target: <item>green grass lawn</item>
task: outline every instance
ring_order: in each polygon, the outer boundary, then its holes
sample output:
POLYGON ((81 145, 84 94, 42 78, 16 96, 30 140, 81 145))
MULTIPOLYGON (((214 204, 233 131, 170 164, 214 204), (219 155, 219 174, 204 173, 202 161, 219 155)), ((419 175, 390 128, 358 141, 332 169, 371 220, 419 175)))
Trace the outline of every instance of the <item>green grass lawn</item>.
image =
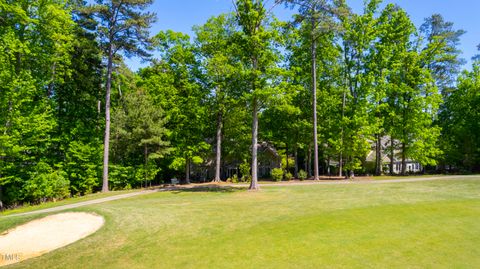
MULTIPOLYGON (((93 211, 106 217, 106 225, 96 233, 78 242, 47 254, 12 266, 7 268, 476 268, 480 263, 480 180, 470 179, 461 180, 374 184, 322 185, 275 187, 264 187, 260 192, 250 192, 226 188, 220 191, 197 191, 189 190, 149 194, 76 209, 78 211, 93 211)), ((0 231, 33 218, 33 216, 0 219, 0 231)))
POLYGON ((424 174, 426 175, 412 175, 404 176, 398 175, 394 176, 386 175, 379 176, 375 176, 363 177, 367 179, 378 180, 383 180, 398 179, 415 178, 419 178, 446 177, 451 176, 453 175, 437 174, 432 175, 428 174, 424 174))
POLYGON ((61 200, 54 202, 48 202, 36 205, 27 205, 23 206, 13 209, 2 211, 0 211, 0 217, 3 216, 15 214, 28 212, 37 210, 50 208, 65 205, 81 202, 113 196, 137 191, 141 191, 138 189, 134 190, 112 191, 105 193, 96 193, 83 196, 77 197, 61 200))

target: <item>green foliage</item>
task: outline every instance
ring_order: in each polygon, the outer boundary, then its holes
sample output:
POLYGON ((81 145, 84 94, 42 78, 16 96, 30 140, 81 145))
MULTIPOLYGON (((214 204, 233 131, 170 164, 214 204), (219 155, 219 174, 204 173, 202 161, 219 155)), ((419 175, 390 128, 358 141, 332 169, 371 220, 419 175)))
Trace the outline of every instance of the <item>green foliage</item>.
POLYGON ((55 95, 56 86, 65 82, 65 78, 69 78, 71 74, 71 58, 74 36, 73 32, 74 24, 71 18, 69 7, 62 1, 49 1, 11 1, 3 2, 0 11, 1 22, 0 33, 0 98, 0 200, 7 205, 40 199, 43 194, 48 195, 48 199, 63 195, 61 189, 57 191, 57 187, 47 188, 44 184, 52 183, 62 185, 61 175, 54 175, 54 172, 44 168, 60 161, 58 157, 61 153, 57 147, 58 139, 53 132, 58 128, 55 116, 56 103, 50 97, 55 95), (35 174, 40 165, 45 175, 35 174), (28 195, 24 195, 23 190, 29 185, 28 195), (34 191, 36 184, 43 186, 36 192, 34 191))
POLYGON ((235 43, 241 49, 239 53, 239 57, 241 65, 241 73, 245 81, 242 90, 242 94, 249 104, 252 115, 252 134, 251 138, 252 162, 251 166, 252 178, 251 189, 258 189, 257 182, 258 178, 257 174, 258 166, 257 154, 258 134, 258 122, 259 112, 262 107, 269 102, 271 98, 276 96, 277 87, 274 82, 278 70, 277 65, 280 59, 277 49, 279 45, 280 36, 275 24, 272 21, 272 15, 268 12, 264 1, 242 0, 235 0, 234 4, 236 12, 236 22, 241 31, 237 32, 234 37, 235 43))
POLYGON ((286 172, 284 176, 285 180, 289 181, 293 179, 293 177, 292 173, 288 172, 286 172))
MULTIPOLYGON (((141 70, 140 75, 143 80, 139 83, 142 88, 147 89, 153 100, 154 104, 163 108, 168 122, 165 127, 170 130, 168 138, 173 146, 172 151, 168 158, 170 163, 168 167, 176 173, 181 169, 187 170, 187 164, 192 161, 197 162, 209 152, 210 146, 205 140, 204 135, 208 133, 208 109, 206 102, 210 91, 199 83, 201 79, 200 64, 196 56, 196 49, 190 41, 189 35, 171 31, 159 32, 154 38, 154 47, 159 51, 162 61, 154 60, 151 66, 141 70)), ((186 178, 187 183, 190 180, 186 178)))
POLYGON ((102 191, 106 193, 109 189, 109 182, 108 178, 109 174, 110 132, 110 115, 112 78, 114 65, 114 61, 119 53, 122 53, 128 57, 134 56, 138 56, 144 59, 150 56, 147 51, 150 47, 150 39, 148 29, 156 18, 154 13, 143 11, 154 1, 150 0, 127 0, 123 1, 107 0, 97 0, 96 4, 88 6, 85 10, 86 13, 92 14, 97 23, 96 28, 96 32, 106 60, 105 99, 105 125, 103 171, 102 191))
POLYGON ((307 174, 304 170, 300 170, 298 173, 298 177, 300 180, 304 180, 307 179, 308 175, 307 174))
POLYGON ((227 182, 236 183, 240 182, 239 181, 237 174, 234 174, 233 176, 227 179, 227 182))
POLYGON ((129 166, 115 165, 110 165, 109 168, 110 172, 109 181, 111 185, 112 190, 120 190, 131 189, 132 187, 132 183, 138 183, 136 178, 135 177, 136 173, 134 167, 129 166))
POLYGON ((124 96, 123 102, 123 106, 118 108, 113 113, 112 139, 114 144, 116 159, 122 159, 128 156, 132 158, 143 154, 144 160, 152 160, 160 158, 170 152, 169 142, 164 139, 170 132, 165 128, 166 122, 163 110, 160 106, 154 104, 151 98, 147 93, 140 91, 135 91, 124 96))
POLYGON ((122 100, 123 105, 113 112, 112 140, 113 158, 116 164, 120 164, 112 172, 112 185, 115 189, 132 188, 130 187, 145 184, 155 179, 157 175, 161 170, 157 165, 156 160, 160 159, 170 152, 170 144, 166 139, 170 132, 165 128, 166 120, 162 108, 154 104, 151 97, 146 93, 142 91, 133 89, 135 91, 125 94, 122 100))
POLYGON ((446 98, 445 109, 440 112, 439 121, 442 128, 441 145, 445 153, 444 158, 440 161, 444 165, 453 165, 458 169, 463 169, 469 171, 480 171, 480 140, 478 134, 480 131, 480 115, 479 111, 480 105, 480 63, 477 59, 473 64, 471 71, 464 71, 457 81, 457 90, 452 93, 446 98))
MULTIPOLYGON (((128 56, 137 55, 143 57, 149 56, 148 52, 144 49, 146 44, 147 46, 149 39, 148 27, 156 20, 156 14, 149 12, 144 12, 153 2, 153 0, 126 0, 122 1, 108 0, 95 0, 96 4, 90 6, 84 11, 94 14, 98 23, 97 30, 99 35, 100 41, 105 49, 112 47, 114 49, 113 54, 123 51, 128 56)), ((108 57, 108 52, 104 54, 108 57)))
POLYGON ((69 181, 65 177, 65 172, 58 170, 53 170, 47 163, 39 162, 35 168, 35 172, 30 173, 30 178, 23 187, 23 196, 24 200, 29 201, 36 203, 43 202, 47 200, 56 199, 62 199, 70 196, 69 185, 69 181))
POLYGON ((284 172, 282 168, 273 168, 271 171, 271 175, 274 181, 278 181, 276 182, 282 181, 282 180, 284 176, 284 172))
POLYGON ((242 175, 240 179, 241 182, 247 182, 251 181, 251 170, 250 165, 246 160, 239 166, 240 174, 242 175))
POLYGON ((70 186, 72 194, 78 194, 82 195, 89 194, 95 191, 100 184, 101 166, 101 148, 99 144, 86 144, 75 141, 69 144, 69 151, 67 152, 66 161, 64 169, 70 181, 70 186))
POLYGON ((156 164, 155 162, 151 161, 149 161, 147 165, 143 165, 137 168, 135 172, 135 177, 136 181, 145 184, 143 185, 147 185, 147 184, 155 179, 157 175, 161 170, 156 164))
POLYGON ((430 71, 437 87, 443 96, 447 96, 455 87, 455 81, 465 60, 460 57, 462 51, 458 48, 461 36, 465 34, 465 30, 455 30, 452 22, 445 21, 441 14, 434 14, 424 20, 425 21, 419 29, 422 36, 421 40, 423 44, 422 52, 424 64, 428 65, 430 71))
MULTIPOLYGON (((110 180, 113 189, 126 189, 158 183, 185 172, 185 181, 212 162, 212 144, 222 142, 217 154, 222 156, 222 163, 240 163, 242 178, 232 177, 231 181, 250 181, 256 165, 251 155, 258 148, 251 145, 265 142, 274 145, 282 159, 281 166, 286 169, 286 155, 296 157, 288 159, 289 165, 300 169, 299 178, 306 179, 312 150, 312 128, 317 125, 320 157, 324 162, 340 160, 344 170, 366 172, 374 169, 365 164, 374 141, 388 141, 380 155, 389 154, 404 161, 414 160, 425 166, 441 164, 472 171, 480 171, 480 143, 477 138, 479 62, 475 62, 472 71, 465 71, 455 84, 462 61, 458 45, 463 32, 436 14, 426 19, 421 28, 417 30, 406 12, 397 5, 380 5, 380 0, 365 1, 363 13, 357 14, 347 7, 345 1, 276 1, 299 7, 291 24, 278 21, 270 14, 267 1, 233 0, 235 12, 212 17, 203 25, 194 28, 195 37, 169 30, 159 32, 152 39, 147 29, 156 15, 145 10, 153 0, 98 0, 88 5, 80 1, 56 1, 0 0, 0 168, 0 200, 5 206, 91 193, 99 190, 101 173, 101 151, 111 155, 110 180), (134 73, 123 63, 123 57, 138 56, 147 60, 150 49, 157 51, 158 59, 154 59, 149 66, 134 73), (101 139, 107 127, 110 104, 113 110, 111 142, 101 146, 101 139), (319 122, 313 123, 312 89, 317 89, 316 109, 319 122)), ((283 171, 281 177, 290 180, 291 174, 283 171)), ((375 163, 375 168, 384 166, 380 161, 375 163)))

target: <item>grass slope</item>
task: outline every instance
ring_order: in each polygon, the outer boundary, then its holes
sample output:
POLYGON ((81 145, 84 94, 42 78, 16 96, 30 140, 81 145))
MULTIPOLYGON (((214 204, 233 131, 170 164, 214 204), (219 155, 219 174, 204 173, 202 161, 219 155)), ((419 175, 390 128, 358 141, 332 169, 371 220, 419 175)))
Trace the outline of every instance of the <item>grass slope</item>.
POLYGON ((71 204, 88 201, 117 195, 140 191, 139 189, 135 190, 112 191, 105 193, 98 193, 90 194, 83 196, 65 199, 54 202, 49 202, 43 203, 36 205, 27 205, 21 206, 17 208, 3 211, 0 211, 0 217, 3 216, 34 211, 42 209, 52 208, 54 207, 71 204))
MULTIPOLYGON (((456 181, 437 181, 402 183, 265 187, 259 192, 228 189, 198 192, 191 190, 166 193, 157 193, 85 207, 82 211, 94 211, 106 217, 106 224, 98 233, 71 245, 40 257, 17 264, 10 268, 326 268, 475 268, 480 262, 480 180, 467 179, 456 181)), ((13 217, 0 222, 0 231, 33 217, 13 217)))

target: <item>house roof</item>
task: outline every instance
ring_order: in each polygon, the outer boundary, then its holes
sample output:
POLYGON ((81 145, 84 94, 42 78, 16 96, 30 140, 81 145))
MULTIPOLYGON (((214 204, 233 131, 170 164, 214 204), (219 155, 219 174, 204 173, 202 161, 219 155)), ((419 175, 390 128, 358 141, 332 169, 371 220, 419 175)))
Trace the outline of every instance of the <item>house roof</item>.
MULTIPOLYGON (((385 151, 390 147, 391 139, 391 138, 387 136, 383 136, 381 139, 382 159, 382 163, 389 163, 391 162, 390 158, 390 154, 386 154, 385 151)), ((371 145, 371 151, 367 154, 366 161, 369 162, 375 162, 376 158, 376 141, 369 141, 371 145)), ((401 151, 399 150, 394 150, 393 162, 401 162, 401 151)), ((417 161, 407 158, 406 161, 409 162, 415 162, 417 161)), ((394 144, 398 144, 401 142, 398 140, 394 139, 394 144)))

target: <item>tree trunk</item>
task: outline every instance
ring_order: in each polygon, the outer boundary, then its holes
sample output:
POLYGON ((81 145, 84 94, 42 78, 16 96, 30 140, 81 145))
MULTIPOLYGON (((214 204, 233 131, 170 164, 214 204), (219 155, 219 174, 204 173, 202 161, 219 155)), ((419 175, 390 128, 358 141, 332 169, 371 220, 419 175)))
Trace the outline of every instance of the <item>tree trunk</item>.
POLYGON ((346 98, 346 92, 344 88, 343 92, 342 103, 342 110, 341 129, 341 139, 340 144, 339 163, 339 168, 338 175, 341 179, 342 176, 343 170, 343 160, 344 140, 344 130, 343 123, 345 114, 346 98))
POLYGON ((316 68, 316 51, 317 47, 316 40, 315 36, 313 32, 313 28, 315 27, 315 18, 312 18, 312 44, 311 48, 312 58, 312 91, 313 121, 313 131, 314 153, 314 180, 318 180, 319 171, 318 164, 318 147, 317 126, 317 91, 316 68))
POLYGON ((327 173, 329 177, 331 176, 330 167, 330 157, 328 157, 327 160, 327 173))
POLYGON ((343 169, 343 158, 342 151, 340 151, 339 162, 339 171, 338 173, 339 177, 342 177, 343 169))
POLYGON ((223 115, 221 109, 218 113, 217 132, 216 136, 217 140, 216 151, 216 160, 215 177, 213 181, 214 182, 221 182, 220 171, 221 173, 221 149, 222 137, 223 119, 223 115))
POLYGON ((310 176, 313 177, 312 162, 312 154, 313 156, 312 150, 310 147, 308 150, 308 171, 310 171, 310 176))
POLYGON ((402 168, 401 173, 403 176, 406 175, 406 157, 405 153, 406 145, 405 143, 402 143, 402 168))
POLYGON ((106 88, 105 109, 105 122, 106 120, 105 127, 104 145, 103 168, 103 177, 102 192, 109 192, 108 181, 108 177, 109 155, 110 129, 110 99, 111 83, 113 67, 113 46, 110 42, 108 53, 107 74, 106 88))
POLYGON ((258 190, 259 188, 257 173, 258 168, 257 165, 257 147, 258 143, 257 139, 258 133, 258 102, 256 97, 254 97, 253 100, 253 110, 252 115, 253 119, 252 128, 252 154, 251 173, 252 177, 251 182, 249 189, 252 190, 258 190))
POLYGON ((341 135, 339 161, 339 170, 338 174, 340 178, 342 177, 343 169, 343 153, 344 135, 344 131, 343 122, 345 114, 346 98, 346 92, 344 88, 343 92, 342 103, 342 111, 341 130, 341 135))
POLYGON ((289 166, 288 151, 288 146, 286 143, 286 149, 285 153, 286 159, 286 173, 290 172, 289 171, 289 166))
POLYGON ((376 160, 375 173, 378 177, 379 176, 381 175, 383 171, 382 166, 382 147, 381 138, 382 138, 380 134, 377 134, 376 147, 376 160))
MULTIPOLYGON (((3 209, 3 192, 1 184, 0 186, 0 211, 4 210, 3 209)), ((1 179, 1 175, 0 177, 1 179)))
POLYGON ((148 159, 148 147, 146 143, 144 146, 144 175, 145 187, 147 187, 147 175, 148 159))
POLYGON ((309 178, 310 174, 308 167, 309 156, 308 155, 308 150, 305 150, 304 166, 304 170, 305 169, 304 171, 308 174, 307 175, 309 178))
POLYGON ((188 157, 186 158, 185 171, 185 182, 186 184, 190 184, 190 158, 188 157))
POLYGON ((393 137, 390 137, 390 145, 391 149, 390 156, 390 175, 394 176, 394 141, 393 137))
POLYGON ((308 153, 308 173, 309 177, 313 176, 312 171, 312 153, 311 146, 309 146, 308 153))
POLYGON ((294 162, 295 160, 294 169, 294 176, 297 180, 298 176, 298 150, 297 146, 295 146, 294 153, 294 162))

